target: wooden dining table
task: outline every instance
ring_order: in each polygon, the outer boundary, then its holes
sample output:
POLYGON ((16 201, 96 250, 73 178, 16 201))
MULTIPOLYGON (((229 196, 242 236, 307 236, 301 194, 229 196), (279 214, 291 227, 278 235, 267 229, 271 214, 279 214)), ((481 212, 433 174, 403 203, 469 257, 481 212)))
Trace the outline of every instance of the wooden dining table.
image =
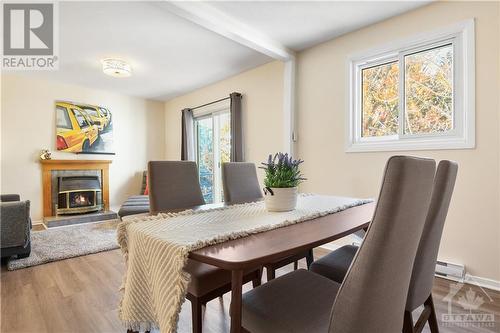
MULTIPOLYGON (((354 207, 335 213, 285 227, 259 233, 242 238, 206 247, 190 252, 189 258, 227 270, 232 272, 232 285, 230 310, 231 322, 231 333, 241 332, 242 314, 242 294, 243 272, 298 254, 346 236, 362 229, 366 230, 373 216, 375 205, 374 202, 354 207)), ((205 204, 201 209, 211 208, 205 204)))

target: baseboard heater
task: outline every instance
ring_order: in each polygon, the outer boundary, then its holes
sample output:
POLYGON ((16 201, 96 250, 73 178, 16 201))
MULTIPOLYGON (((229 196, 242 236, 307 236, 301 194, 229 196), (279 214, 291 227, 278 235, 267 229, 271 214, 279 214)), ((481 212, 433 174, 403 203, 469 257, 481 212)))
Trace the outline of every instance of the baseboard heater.
POLYGON ((457 281, 462 282, 464 282, 465 276, 465 269, 464 265, 457 264, 444 262, 442 261, 437 261, 435 273, 436 275, 437 276, 457 281))

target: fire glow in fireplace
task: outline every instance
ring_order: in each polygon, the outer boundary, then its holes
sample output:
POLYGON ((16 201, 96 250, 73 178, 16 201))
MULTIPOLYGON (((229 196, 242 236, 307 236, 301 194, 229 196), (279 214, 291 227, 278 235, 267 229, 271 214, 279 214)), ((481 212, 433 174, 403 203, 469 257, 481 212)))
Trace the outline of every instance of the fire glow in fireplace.
POLYGON ((70 177, 58 177, 58 196, 57 215, 70 214, 79 214, 97 211, 101 210, 103 208, 102 201, 102 196, 101 185, 98 176, 72 176, 70 177))

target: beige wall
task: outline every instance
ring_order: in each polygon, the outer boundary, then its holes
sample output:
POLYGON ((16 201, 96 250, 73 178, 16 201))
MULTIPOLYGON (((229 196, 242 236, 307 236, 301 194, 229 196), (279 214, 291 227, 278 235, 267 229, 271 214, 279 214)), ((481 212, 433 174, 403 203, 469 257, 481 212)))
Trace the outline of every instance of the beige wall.
MULTIPOLYGON (((275 61, 240 74, 225 80, 208 86, 191 93, 172 99, 165 104, 166 141, 166 158, 174 160, 180 158, 181 122, 181 109, 189 107, 193 107, 228 96, 232 92, 242 92, 243 132, 245 160, 257 163, 265 160, 268 154, 283 150, 283 73, 284 67, 283 63, 275 61)), ((259 176, 263 173, 258 172, 259 176)))
POLYGON ((305 160, 304 171, 308 180, 301 190, 316 192, 365 197, 377 195, 385 162, 392 152, 362 153, 344 153, 344 144, 346 101, 346 60, 350 54, 374 47, 427 30, 432 30, 469 18, 476 18, 476 150, 453 150, 406 152, 399 153, 430 157, 436 159, 451 159, 459 162, 459 175, 443 238, 439 256, 443 260, 465 264, 468 272, 473 275, 500 280, 500 219, 498 207, 500 203, 499 154, 499 116, 500 112, 498 96, 500 90, 499 65, 500 30, 499 3, 438 2, 349 34, 301 52, 298 57, 298 123, 299 139, 298 148, 299 156, 305 160))
POLYGON ((1 179, 1 193, 19 193, 23 199, 31 199, 32 218, 39 221, 42 217, 41 169, 38 160, 38 153, 43 147, 55 151, 55 120, 54 101, 59 100, 75 101, 108 106, 113 115, 115 150, 116 155, 79 155, 57 152, 53 153, 53 159, 109 159, 114 160, 110 167, 110 201, 112 208, 117 208, 128 195, 139 193, 141 186, 141 171, 145 169, 148 159, 162 159, 164 152, 164 120, 163 103, 140 99, 103 91, 47 81, 43 81, 13 74, 3 74, 1 80, 1 179))

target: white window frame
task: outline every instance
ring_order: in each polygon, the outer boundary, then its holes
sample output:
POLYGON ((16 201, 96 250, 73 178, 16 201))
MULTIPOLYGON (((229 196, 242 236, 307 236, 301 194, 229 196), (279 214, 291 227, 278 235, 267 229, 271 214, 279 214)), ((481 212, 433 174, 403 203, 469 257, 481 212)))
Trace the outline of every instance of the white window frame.
POLYGON ((348 64, 348 105, 346 119, 346 152, 357 152, 411 150, 462 149, 475 148, 475 57, 474 20, 470 19, 449 27, 389 44, 385 46, 360 53, 349 57, 348 64), (405 108, 404 87, 405 81, 404 60, 407 55, 450 44, 453 46, 453 76, 454 80, 453 93, 453 129, 443 133, 421 134, 404 134, 404 116, 405 108), (400 66, 399 77, 399 124, 398 135, 375 137, 362 137, 362 69, 391 62, 398 61, 400 66))
POLYGON ((194 131, 193 130, 195 153, 195 159, 198 166, 199 164, 199 149, 197 140, 198 136, 197 120, 208 118, 212 118, 213 142, 213 154, 214 164, 213 187, 213 192, 214 203, 218 203, 223 201, 221 194, 221 187, 222 181, 221 176, 220 151, 219 140, 216 139, 219 138, 219 119, 217 115, 228 113, 230 112, 230 100, 225 100, 220 102, 197 109, 193 111, 193 115, 194 131))

